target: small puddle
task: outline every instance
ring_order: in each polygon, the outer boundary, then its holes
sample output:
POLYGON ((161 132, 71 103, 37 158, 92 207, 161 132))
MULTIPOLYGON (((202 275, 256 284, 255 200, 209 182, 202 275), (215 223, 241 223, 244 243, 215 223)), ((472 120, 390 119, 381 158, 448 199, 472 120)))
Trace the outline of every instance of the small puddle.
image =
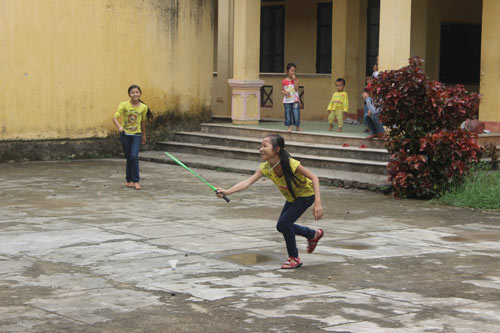
POLYGON ((261 254, 255 253, 241 253, 237 254, 227 255, 220 258, 223 260, 225 260, 233 262, 239 264, 247 266, 250 266, 258 264, 272 261, 274 258, 268 255, 261 254))
POLYGON ((450 242, 470 242, 473 240, 464 237, 456 236, 444 236, 446 237, 441 237, 442 240, 450 242))
POLYGON ((358 250, 362 250, 371 249, 375 247, 366 244, 356 243, 337 243, 333 246, 336 247, 345 249, 358 250))
POLYGON ((440 238, 443 240, 451 242, 480 242, 484 241, 489 242, 495 242, 500 241, 500 233, 495 233, 478 232, 474 233, 467 233, 467 235, 447 236, 440 238))

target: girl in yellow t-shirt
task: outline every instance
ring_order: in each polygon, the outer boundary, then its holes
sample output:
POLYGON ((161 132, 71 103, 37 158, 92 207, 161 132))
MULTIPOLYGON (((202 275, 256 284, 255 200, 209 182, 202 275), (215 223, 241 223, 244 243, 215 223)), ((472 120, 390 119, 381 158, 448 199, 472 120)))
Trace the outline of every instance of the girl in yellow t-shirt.
POLYGON ((120 139, 126 160, 126 187, 133 187, 137 190, 141 189, 140 182, 138 156, 140 145, 146 143, 146 119, 152 120, 153 116, 147 105, 143 103, 140 99, 142 92, 139 86, 135 85, 131 85, 128 89, 128 94, 131 99, 120 103, 118 109, 115 113, 113 118, 113 122, 120 132, 120 139), (121 123, 117 120, 121 118, 121 123))
POLYGON ((322 229, 315 230, 295 224, 298 218, 314 203, 313 212, 315 219, 320 219, 324 216, 321 202, 319 180, 317 176, 294 159, 290 155, 284 148, 284 139, 278 135, 272 134, 264 138, 259 149, 263 162, 255 173, 250 177, 227 190, 219 188, 216 195, 222 198, 222 194, 229 195, 246 189, 263 176, 270 178, 285 197, 286 201, 277 223, 277 230, 283 234, 287 246, 288 258, 282 265, 282 269, 291 269, 299 267, 303 264, 298 255, 295 234, 308 238, 308 245, 307 252, 312 253, 324 233, 322 229))

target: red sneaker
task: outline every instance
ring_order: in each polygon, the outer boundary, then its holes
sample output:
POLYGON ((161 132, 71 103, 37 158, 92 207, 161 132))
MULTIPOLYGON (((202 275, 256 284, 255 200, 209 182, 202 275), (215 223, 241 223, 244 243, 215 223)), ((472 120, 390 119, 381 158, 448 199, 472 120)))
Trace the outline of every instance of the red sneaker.
POLYGON ((281 268, 284 269, 292 269, 299 268, 303 264, 300 259, 299 257, 290 257, 282 264, 281 268))
POLYGON ((312 239, 308 240, 308 244, 307 251, 308 253, 312 253, 315 249, 319 240, 323 237, 324 233, 325 232, 321 229, 318 229, 318 235, 312 239))

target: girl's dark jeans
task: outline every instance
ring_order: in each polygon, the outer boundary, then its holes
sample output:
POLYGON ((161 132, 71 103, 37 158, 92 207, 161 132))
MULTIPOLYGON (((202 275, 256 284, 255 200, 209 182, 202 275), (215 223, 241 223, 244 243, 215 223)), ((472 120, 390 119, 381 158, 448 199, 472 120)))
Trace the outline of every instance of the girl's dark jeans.
POLYGON ((141 134, 127 135, 121 132, 120 139, 126 160, 126 181, 131 182, 138 183, 140 179, 139 172, 139 164, 138 155, 140 146, 142 141, 141 134))
POLYGON ((298 127, 300 126, 300 106, 298 102, 293 102, 295 103, 284 103, 285 113, 285 126, 289 126, 294 125, 298 127))
POLYGON ((298 257, 298 250, 296 246, 296 241, 295 236, 296 234, 304 237, 308 239, 311 239, 315 237, 315 230, 300 225, 294 224, 297 220, 314 202, 315 195, 312 196, 296 198, 293 203, 287 201, 284 206, 277 223, 277 230, 283 234, 287 247, 288 255, 292 257, 298 257))

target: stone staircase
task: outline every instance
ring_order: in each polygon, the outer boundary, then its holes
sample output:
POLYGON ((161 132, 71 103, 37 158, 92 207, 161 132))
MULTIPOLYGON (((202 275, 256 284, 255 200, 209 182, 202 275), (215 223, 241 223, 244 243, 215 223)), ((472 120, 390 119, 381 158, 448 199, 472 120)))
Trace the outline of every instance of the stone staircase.
POLYGON ((383 146, 383 142, 376 140, 367 140, 356 136, 300 132, 288 132, 281 130, 243 126, 238 126, 230 124, 209 123, 201 125, 201 132, 177 132, 173 141, 157 142, 157 150, 177 153, 181 153, 240 160, 261 161, 258 149, 263 138, 268 134, 277 133, 285 138, 286 149, 306 167, 339 170, 356 173, 364 173, 380 175, 385 175, 388 156, 388 152, 383 146))

